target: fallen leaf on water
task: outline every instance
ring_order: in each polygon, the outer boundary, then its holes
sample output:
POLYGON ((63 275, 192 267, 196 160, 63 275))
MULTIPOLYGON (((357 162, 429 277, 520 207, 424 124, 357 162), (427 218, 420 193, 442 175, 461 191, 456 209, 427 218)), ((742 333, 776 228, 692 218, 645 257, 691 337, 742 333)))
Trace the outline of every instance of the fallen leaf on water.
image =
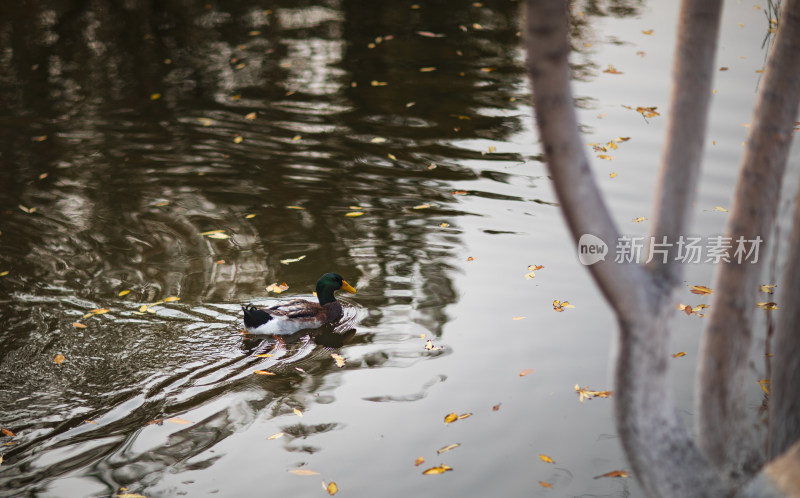
POLYGON ((567 308, 575 308, 575 306, 570 304, 568 301, 564 301, 554 300, 553 303, 554 310, 558 312, 562 312, 567 308))
POLYGON ((424 67, 419 69, 420 72, 431 72, 436 71, 437 68, 435 67, 424 67))
POLYGON ((758 383, 764 392, 765 394, 769 395, 769 387, 768 387, 770 383, 769 379, 762 379, 758 381, 758 383))
POLYGON ((115 493, 114 498, 148 498, 144 495, 143 495, 135 493, 122 493, 120 494, 116 494, 115 493))
POLYGON ((35 213, 36 209, 35 207, 29 208, 23 205, 18 205, 19 209, 29 214, 35 213))
POLYGON ((416 34, 417 34, 424 37, 437 38, 445 37, 445 35, 443 34, 434 33, 429 31, 417 31, 416 34))
POLYGON ((124 291, 120 291, 118 294, 119 297, 122 297, 130 293, 132 291, 128 290, 122 290, 124 291))
POLYGON ((679 353, 672 354, 673 359, 674 358, 677 358, 682 357, 686 355, 686 352, 677 352, 679 353))
POLYGON ((613 65, 609 64, 607 68, 603 71, 604 73, 615 74, 623 74, 622 72, 616 69, 613 65))
POLYGON ((645 217, 640 217, 632 219, 633 222, 639 223, 647 220, 647 218, 645 217))
POLYGON ((335 495, 338 491, 338 487, 336 483, 332 481, 327 485, 326 490, 330 495, 335 495))
POLYGON ((580 387, 577 383, 574 387, 575 391, 579 394, 579 400, 581 403, 586 399, 591 399, 595 397, 606 398, 610 397, 613 393, 610 391, 594 391, 587 388, 580 387))
POLYGON ((265 370, 254 370, 253 372, 254 374, 263 375, 277 375, 273 372, 272 372, 265 370))
POLYGON ((273 355, 275 354, 265 353, 262 353, 260 354, 253 355, 256 357, 261 358, 267 358, 275 356, 273 355))
POLYGON ((269 292, 274 292, 279 294, 285 291, 289 288, 288 284, 285 282, 281 284, 274 283, 269 285, 266 289, 269 292))
POLYGON ((303 415, 302 411, 296 408, 294 408, 293 411, 294 414, 302 418, 303 416, 303 415))
POLYGON ((423 475, 436 475, 443 474, 444 472, 453 470, 452 468, 446 465, 439 465, 441 466, 432 467, 422 472, 423 475))
POLYGON ((727 212, 729 211, 725 208, 720 206, 715 206, 714 209, 714 211, 723 212, 727 212))
POLYGON ((454 412, 447 414, 444 419, 445 424, 449 424, 457 420, 458 420, 458 414, 454 412))
POLYGON ((286 434, 283 432, 278 432, 267 437, 267 440, 274 440, 280 438, 286 434))
POLYGON ((774 284, 764 284, 766 285, 761 285, 760 288, 761 291, 766 293, 771 294, 773 293, 773 289, 777 286, 774 284))
POLYGON ((467 195, 468 193, 467 191, 463 190, 455 190, 451 192, 453 196, 454 195, 467 195))
POLYGON ((169 296, 162 300, 166 303, 169 302, 173 302, 181 300, 180 299, 180 298, 176 296, 169 296))
POLYGON ((465 413, 458 415, 457 419, 460 420, 468 418, 472 416, 472 413, 468 412, 469 413, 465 413))
POLYGON ((287 265, 293 263, 298 262, 306 258, 306 255, 301 255, 300 257, 294 258, 284 259, 280 260, 280 263, 283 264, 287 265))
POLYGON ((476 258, 470 256, 471 257, 469 257, 465 260, 469 262, 471 261, 474 261, 476 258))
POLYGON ((308 469, 293 469, 288 471, 291 473, 297 475, 304 476, 319 475, 319 473, 315 471, 308 469))
POLYGON ((242 142, 243 141, 243 137, 240 135, 236 135, 233 140, 234 143, 238 144, 242 142))
POLYGON ((661 115, 656 110, 657 106, 646 107, 640 106, 635 108, 626 105, 622 105, 622 107, 630 110, 634 110, 640 113, 644 118, 648 118, 655 117, 661 115))
POLYGON ((532 373, 536 370, 534 369, 531 368, 527 369, 523 369, 519 374, 520 377, 523 377, 532 373))
POLYGON ((207 235, 208 238, 224 240, 224 239, 228 239, 231 237, 230 236, 224 233, 214 233, 207 235))
POLYGON ((456 448, 460 446, 460 443, 455 443, 448 445, 437 450, 437 454, 441 454, 456 448))
POLYGON ((58 365, 62 364, 65 360, 65 356, 59 353, 60 354, 56 354, 53 360, 57 365, 58 365))
POLYGON ((422 457, 418 457, 415 461, 415 464, 413 465, 417 466, 421 465, 426 460, 422 457))
POLYGON ((0 277, 8 275, 11 272, 7 270, 4 271, 0 272, 0 277))
POLYGON ((365 214, 363 211, 353 211, 345 214, 346 217, 356 217, 361 216, 365 214))
POLYGON ((543 454, 539 454, 539 457, 543 462, 548 463, 555 463, 553 459, 552 458, 548 456, 543 454))
POLYGON ((517 321, 527 318, 524 316, 516 316, 511 318, 513 319, 511 320, 517 321))
POLYGON ((621 470, 614 470, 616 471, 611 471, 594 477, 594 479, 604 478, 609 477, 626 478, 630 477, 627 471, 621 470))
POLYGON ((341 368, 343 367, 345 363, 345 359, 341 355, 334 353, 333 352, 330 356, 334 359, 337 367, 341 368))
POLYGON ((449 227, 449 223, 443 222, 442 224, 441 222, 439 226, 442 228, 446 228, 449 227))
POLYGON ((382 143, 386 142, 386 139, 382 137, 375 137, 370 140, 371 143, 382 143))
POLYGON ((646 35, 652 35, 654 31, 653 29, 648 29, 650 30, 642 30, 642 33, 646 35))
POLYGON ((499 411, 501 404, 500 402, 492 407, 492 411, 499 411))
POLYGON ((713 291, 709 288, 705 286, 701 286, 691 285, 693 286, 689 286, 690 292, 694 294, 703 295, 707 295, 712 294, 713 291))
POLYGON ((615 160, 615 157, 610 155, 604 154, 600 154, 596 156, 599 158, 608 161, 615 160))
POLYGON ((178 417, 171 417, 173 418, 168 418, 167 421, 174 423, 184 425, 193 423, 189 421, 178 417))
POLYGON ((426 343, 424 347, 427 350, 439 350, 443 348, 440 346, 434 346, 431 340, 429 338, 426 343))
POLYGON ((251 219, 257 216, 255 215, 257 214, 251 213, 246 215, 245 214, 245 219, 251 219))
POLYGON ((0 431, 3 435, 11 437, 16 437, 16 434, 10 430, 5 428, 1 428, 0 431))
POLYGON ((151 101, 158 100, 161 96, 161 94, 159 93, 154 93, 150 95, 150 99, 151 101))
POLYGON ((245 116, 245 119, 252 120, 256 119, 257 115, 257 113, 255 112, 251 112, 245 116))
POLYGON ((84 324, 77 322, 73 322, 72 325, 77 328, 85 328, 88 327, 84 324))
POLYGON ((538 484, 543 487, 548 488, 552 488, 552 485, 544 481, 538 481, 538 484))
POLYGON ((615 172, 613 172, 609 174, 610 179, 611 178, 615 178, 617 175, 617 173, 615 172))
POLYGON ((773 310, 777 310, 779 309, 778 305, 774 302, 758 302, 757 304, 756 302, 756 307, 762 309, 770 311, 773 310))
POLYGON ((285 207, 288 209, 303 210, 305 210, 305 208, 300 206, 290 205, 285 207))
POLYGON ((430 204, 419 204, 421 205, 414 206, 412 209, 418 210, 421 209, 426 209, 432 207, 432 205, 430 204))

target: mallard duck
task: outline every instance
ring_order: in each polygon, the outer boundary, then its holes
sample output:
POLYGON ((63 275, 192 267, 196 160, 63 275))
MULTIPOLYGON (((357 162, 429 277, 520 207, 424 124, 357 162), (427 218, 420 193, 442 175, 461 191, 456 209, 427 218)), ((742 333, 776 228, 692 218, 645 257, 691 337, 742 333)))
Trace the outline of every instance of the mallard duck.
POLYGON ((250 334, 271 335, 288 335, 303 329, 320 327, 326 323, 337 321, 341 318, 343 313, 341 304, 335 298, 334 291, 341 289, 354 294, 356 290, 339 275, 335 273, 326 273, 318 281, 316 285, 316 292, 319 304, 300 299, 291 301, 267 308, 259 308, 250 304, 243 306, 245 330, 250 334))

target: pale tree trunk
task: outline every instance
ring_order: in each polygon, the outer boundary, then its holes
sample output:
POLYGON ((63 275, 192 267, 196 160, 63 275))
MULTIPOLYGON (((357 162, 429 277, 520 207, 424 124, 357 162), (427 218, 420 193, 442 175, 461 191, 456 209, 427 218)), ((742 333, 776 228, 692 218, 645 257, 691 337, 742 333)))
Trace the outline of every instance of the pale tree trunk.
MULTIPOLYGON (((718 270, 711 307, 711 312, 700 351, 699 392, 696 405, 698 437, 702 450, 725 477, 738 484, 754 475, 765 460, 752 431, 753 418, 749 415, 746 402, 748 364, 754 316, 765 245, 761 244, 758 263, 740 263, 733 257, 718 270)), ((800 97, 800 0, 788 0, 783 3, 779 27, 767 61, 767 65, 759 91, 726 231, 734 243, 740 236, 745 240, 767 239, 774 222, 800 97)), ((781 318, 797 309, 798 299, 786 302, 781 318)), ((800 324, 797 320, 786 323, 783 319, 779 342, 786 337, 785 329, 800 324)), ((782 379, 787 372, 780 371, 786 364, 775 364, 775 374, 782 379)), ((788 440, 781 447, 782 452, 795 440, 788 440)), ((797 297, 796 290, 781 287, 797 297)), ((783 358, 780 346, 776 345, 775 351, 783 358)), ((798 271, 796 265, 790 265, 789 271, 798 271)))
MULTIPOLYGON (((731 496, 741 483, 755 472, 758 457, 747 421, 744 396, 730 397, 742 387, 740 372, 747 363, 743 360, 734 366, 726 355, 748 350, 750 339, 747 320, 732 325, 739 331, 728 338, 733 343, 720 350, 704 348, 704 373, 713 375, 713 367, 726 364, 728 370, 717 370, 715 385, 704 383, 698 393, 704 413, 699 417, 701 429, 712 434, 703 441, 709 460, 689 435, 677 413, 668 376, 671 317, 675 314, 671 297, 682 271, 671 252, 666 262, 654 258, 647 266, 614 262, 612 257, 588 267, 590 272, 617 315, 619 326, 619 351, 615 372, 615 417, 618 431, 633 471, 649 496, 672 497, 731 496), (736 406, 731 415, 718 418, 719 427, 709 428, 713 415, 728 404, 736 406)), ((579 133, 570 83, 567 3, 562 0, 528 0, 526 34, 535 114, 545 158, 564 215, 575 242, 589 232, 613 247, 620 236, 593 178, 579 133)), ((683 0, 677 48, 672 105, 654 217, 653 237, 670 244, 686 233, 703 147, 720 13, 719 1, 683 0)), ((800 51, 796 46, 798 0, 787 1, 760 95, 749 148, 752 152, 743 160, 745 179, 751 178, 753 166, 766 161, 765 170, 754 168, 759 175, 779 175, 783 173, 792 121, 797 112, 798 93, 786 80, 800 81, 797 65, 800 51), (778 122, 767 120, 773 101, 785 107, 778 122)), ((772 179, 767 200, 756 184, 739 188, 731 215, 733 233, 766 235, 774 218, 777 195, 772 179)), ((790 496, 793 492, 780 481, 787 468, 795 468, 800 475, 800 443, 765 468, 754 484, 737 496, 790 496)), ((753 289, 743 287, 751 283, 750 268, 726 269, 715 293, 740 317, 743 306, 754 307, 753 289)), ((787 368, 775 361, 776 376, 786 373, 786 383, 796 379, 800 362, 795 355, 787 368)), ((797 290, 790 294, 795 301, 800 293, 800 282, 786 282, 797 290)), ((793 400, 783 399, 785 411, 797 410, 793 400)), ((784 331, 800 323, 798 318, 788 318, 784 331)), ((795 346, 800 346, 797 331, 787 339, 795 346)), ((797 428, 797 413, 785 427, 797 428)), ((800 241, 791 247, 800 254, 800 241)), ((791 434, 784 448, 793 442, 791 434)))

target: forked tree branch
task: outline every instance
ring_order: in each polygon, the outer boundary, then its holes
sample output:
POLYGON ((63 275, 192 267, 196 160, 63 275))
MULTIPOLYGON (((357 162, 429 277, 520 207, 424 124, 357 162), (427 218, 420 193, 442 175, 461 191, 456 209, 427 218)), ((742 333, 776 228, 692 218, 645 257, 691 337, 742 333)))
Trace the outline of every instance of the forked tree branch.
MULTIPOLYGON (((764 461, 754 439, 746 401, 746 378, 760 273, 765 247, 761 244, 759 261, 739 261, 730 251, 731 261, 719 267, 711 310, 700 353, 699 388, 701 395, 697 397, 697 416, 699 440, 703 450, 715 466, 728 478, 737 483, 752 476, 764 461)), ((783 5, 779 28, 767 60, 767 65, 758 95, 746 148, 743 156, 726 233, 735 247, 740 237, 745 241, 766 240, 774 222, 800 97, 800 0, 786 0, 783 5)))

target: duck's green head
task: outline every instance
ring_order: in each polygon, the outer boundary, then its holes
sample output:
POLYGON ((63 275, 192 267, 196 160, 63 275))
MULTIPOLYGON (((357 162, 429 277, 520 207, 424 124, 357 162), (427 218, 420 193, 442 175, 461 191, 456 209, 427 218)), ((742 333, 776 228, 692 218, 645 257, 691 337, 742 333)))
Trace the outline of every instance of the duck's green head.
POLYGON ((354 294, 358 291, 349 284, 339 275, 335 273, 325 273, 318 281, 316 287, 316 291, 319 302, 322 305, 332 302, 335 302, 334 291, 341 289, 354 294))

